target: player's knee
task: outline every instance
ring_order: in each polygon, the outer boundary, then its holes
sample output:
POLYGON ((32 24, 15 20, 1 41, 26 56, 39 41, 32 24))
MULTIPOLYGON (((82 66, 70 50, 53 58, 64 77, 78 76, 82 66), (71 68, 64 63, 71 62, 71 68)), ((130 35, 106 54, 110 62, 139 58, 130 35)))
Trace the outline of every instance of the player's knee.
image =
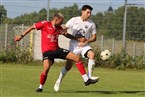
POLYGON ((81 61, 81 60, 80 56, 77 56, 75 62, 77 62, 81 61))
POLYGON ((74 61, 67 61, 65 67, 66 70, 68 71, 72 68, 73 62, 74 61))
POLYGON ((92 51, 91 50, 90 55, 94 57, 95 55, 96 54, 92 51))
POLYGON ((68 72, 71 68, 70 66, 66 66, 65 68, 68 72))
POLYGON ((48 66, 49 67, 44 67, 44 68, 43 72, 47 75, 49 71, 50 67, 48 66))
POLYGON ((95 57, 95 53, 92 51, 91 50, 88 54, 88 56, 90 59, 94 59, 95 57))

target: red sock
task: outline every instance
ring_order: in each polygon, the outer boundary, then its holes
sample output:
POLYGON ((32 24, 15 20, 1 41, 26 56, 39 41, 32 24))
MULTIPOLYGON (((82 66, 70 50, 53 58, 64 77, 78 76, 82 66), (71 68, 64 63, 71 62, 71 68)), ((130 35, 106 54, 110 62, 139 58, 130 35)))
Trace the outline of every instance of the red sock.
POLYGON ((81 61, 76 63, 76 67, 77 67, 81 74, 82 75, 86 74, 86 73, 83 63, 81 61))
POLYGON ((43 73, 45 72, 42 72, 40 78, 40 84, 43 85, 44 85, 47 78, 47 75, 43 73))

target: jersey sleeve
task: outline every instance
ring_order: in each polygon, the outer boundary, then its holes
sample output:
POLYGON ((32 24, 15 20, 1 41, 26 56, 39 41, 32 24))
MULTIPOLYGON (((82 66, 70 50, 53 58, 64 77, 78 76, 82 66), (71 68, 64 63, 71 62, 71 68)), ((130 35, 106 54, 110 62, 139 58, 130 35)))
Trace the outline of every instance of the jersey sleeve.
POLYGON ((94 24, 93 22, 92 29, 92 34, 96 34, 97 33, 96 28, 95 22, 94 24))
POLYGON ((42 21, 40 22, 34 23, 34 27, 38 30, 42 29, 47 22, 48 21, 42 21))
POLYGON ((71 18, 65 25, 67 28, 71 28, 73 26, 75 18, 71 18))

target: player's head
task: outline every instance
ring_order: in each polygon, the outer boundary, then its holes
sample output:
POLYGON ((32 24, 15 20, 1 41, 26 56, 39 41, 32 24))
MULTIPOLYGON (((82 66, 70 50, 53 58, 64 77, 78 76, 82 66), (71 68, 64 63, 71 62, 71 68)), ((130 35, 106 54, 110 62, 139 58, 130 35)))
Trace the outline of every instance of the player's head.
POLYGON ((81 18, 82 16, 83 18, 83 19, 87 20, 91 15, 91 13, 93 9, 91 6, 87 5, 83 5, 82 10, 81 18))
POLYGON ((55 21, 55 26, 58 26, 62 24, 63 22, 64 16, 60 13, 56 13, 54 16, 53 20, 55 21))

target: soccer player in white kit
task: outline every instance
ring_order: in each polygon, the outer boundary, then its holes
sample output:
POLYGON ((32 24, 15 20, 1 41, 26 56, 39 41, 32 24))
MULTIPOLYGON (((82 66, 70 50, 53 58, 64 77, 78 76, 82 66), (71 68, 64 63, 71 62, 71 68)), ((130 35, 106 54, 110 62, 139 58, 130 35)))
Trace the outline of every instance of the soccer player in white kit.
MULTIPOLYGON (((66 30, 67 29, 70 29, 73 36, 74 35, 75 37, 84 38, 84 42, 80 42, 76 40, 71 39, 70 41, 69 50, 76 54, 81 55, 83 56, 81 57, 88 58, 88 77, 92 79, 96 79, 99 80, 99 77, 93 77, 92 74, 93 67, 95 64, 95 54, 90 46, 90 43, 96 41, 96 25, 88 18, 91 16, 91 12, 93 8, 92 7, 88 5, 84 5, 82 8, 82 12, 81 16, 71 18, 65 25, 66 30)), ((61 71, 59 76, 54 86, 54 90, 57 91, 59 91, 60 85, 64 76, 65 76, 67 72, 71 69, 73 63, 70 59, 68 62, 67 60, 65 67, 62 68, 62 71, 61 71)))

